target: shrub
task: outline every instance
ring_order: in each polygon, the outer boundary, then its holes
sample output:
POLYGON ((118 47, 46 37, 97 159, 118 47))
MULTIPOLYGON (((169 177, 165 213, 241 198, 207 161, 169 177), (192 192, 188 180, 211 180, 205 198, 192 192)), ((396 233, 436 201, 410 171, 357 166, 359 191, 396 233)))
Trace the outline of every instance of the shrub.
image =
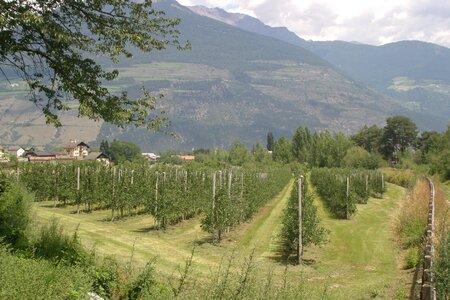
POLYGON ((355 146, 348 149, 346 154, 341 164, 342 167, 354 168, 377 169, 381 163, 382 159, 380 155, 375 153, 371 153, 367 152, 364 148, 355 146))
POLYGON ((165 299, 170 298, 170 292, 168 288, 161 284, 157 282, 154 276, 155 272, 153 262, 148 262, 145 267, 138 275, 135 280, 130 283, 128 288, 127 299, 133 300, 136 299, 165 299))
POLYGON ((18 255, 13 255, 4 245, 0 245, 0 299, 86 299, 87 292, 91 291, 91 279, 82 268, 76 266, 56 265, 51 262, 43 260, 26 258, 18 255))
POLYGON ((27 235, 27 231, 30 221, 30 204, 32 200, 32 196, 25 191, 26 190, 11 179, 1 174, 0 175, 0 236, 5 242, 10 244, 17 249, 22 249, 26 247, 28 243, 27 235))
POLYGON ((64 231, 63 227, 59 225, 57 219, 52 219, 52 222, 48 225, 43 226, 34 243, 34 254, 38 257, 71 264, 85 264, 89 261, 89 256, 82 246, 78 239, 77 232, 74 233, 72 237, 68 236, 64 231))
POLYGON ((114 298, 124 293, 122 290, 125 284, 125 280, 126 276, 124 276, 125 272, 119 263, 114 258, 110 257, 105 257, 102 262, 97 264, 91 269, 93 280, 93 291, 102 297, 109 299, 114 298))
POLYGON ((419 261, 419 249, 416 247, 415 247, 408 249, 408 250, 405 257, 405 268, 408 269, 414 268, 418 265, 419 261))

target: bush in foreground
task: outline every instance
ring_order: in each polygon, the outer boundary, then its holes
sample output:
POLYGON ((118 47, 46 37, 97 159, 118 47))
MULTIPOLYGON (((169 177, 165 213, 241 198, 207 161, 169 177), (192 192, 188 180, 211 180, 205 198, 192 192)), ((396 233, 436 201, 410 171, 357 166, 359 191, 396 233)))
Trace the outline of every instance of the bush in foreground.
POLYGON ((48 260, 30 259, 16 254, 12 254, 5 245, 0 245, 0 299, 85 299, 92 286, 92 280, 82 268, 76 266, 56 265, 48 260))
POLYGON ((11 245, 15 248, 22 249, 28 245, 28 227, 31 221, 29 212, 32 199, 31 195, 27 193, 24 189, 11 179, 0 173, 0 237, 7 243, 11 245))

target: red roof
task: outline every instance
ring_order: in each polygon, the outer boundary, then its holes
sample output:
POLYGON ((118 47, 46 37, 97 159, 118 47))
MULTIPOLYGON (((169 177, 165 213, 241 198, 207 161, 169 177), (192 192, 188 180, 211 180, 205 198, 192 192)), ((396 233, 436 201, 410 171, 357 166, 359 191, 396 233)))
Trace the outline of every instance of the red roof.
POLYGON ((184 160, 195 160, 195 156, 191 155, 179 155, 178 157, 184 160))

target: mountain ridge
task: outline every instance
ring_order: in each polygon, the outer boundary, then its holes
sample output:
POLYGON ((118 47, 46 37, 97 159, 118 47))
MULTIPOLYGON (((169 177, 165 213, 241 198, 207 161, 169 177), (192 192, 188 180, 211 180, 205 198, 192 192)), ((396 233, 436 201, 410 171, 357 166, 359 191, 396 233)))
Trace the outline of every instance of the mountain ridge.
MULTIPOLYGON (((143 86, 157 94, 161 93, 166 95, 157 108, 166 112, 173 125, 167 130, 178 132, 182 138, 177 140, 130 126, 121 129, 109 124, 103 123, 96 127, 94 142, 98 144, 103 139, 120 139, 137 143, 143 151, 189 150, 193 148, 228 147, 237 139, 249 146, 266 139, 267 132, 271 131, 278 137, 282 135, 291 136, 298 126, 305 126, 315 130, 342 131, 348 133, 354 132, 364 125, 383 125, 386 117, 407 112, 422 122, 421 127, 433 129, 437 121, 430 115, 407 107, 390 96, 386 96, 356 80, 345 76, 343 71, 311 51, 275 38, 253 33, 195 13, 173 1, 157 1, 155 9, 166 11, 166 18, 180 17, 182 21, 178 29, 181 33, 180 40, 189 40, 192 44, 192 51, 178 51, 174 49, 144 54, 135 52, 133 58, 120 61, 116 66, 120 72, 119 78, 107 85, 113 91, 126 90, 133 96, 137 96, 143 86)), ((0 128, 1 144, 8 138, 13 143, 33 130, 37 125, 29 122, 22 124, 16 123, 7 128, 16 130, 15 135, 8 135, 5 129, 0 128)), ((12 89, 6 85, 0 91, 0 106, 8 101, 12 89)), ((51 144, 63 144, 68 134, 55 134, 49 137, 51 144)), ((11 120, 26 113, 17 106, 11 120)))
MULTIPOLYGON (((275 38, 309 50, 326 60, 342 72, 356 81, 368 86, 389 97, 395 98, 406 108, 410 108, 409 116, 413 116, 424 112, 437 118, 442 125, 437 127, 444 130, 450 113, 450 49, 433 43, 411 40, 394 42, 378 46, 342 41, 307 41, 291 32, 286 28, 281 29, 284 34, 289 33, 289 39, 280 33, 280 29, 266 25, 254 17, 238 14, 240 21, 233 24, 241 29, 275 38), (248 26, 249 22, 253 26, 248 26)), ((235 13, 229 13, 221 9, 201 7, 189 7, 194 12, 227 22, 227 18, 233 21, 235 13), (220 12, 220 19, 216 16, 220 12)), ((423 127, 425 121, 419 121, 423 127)))

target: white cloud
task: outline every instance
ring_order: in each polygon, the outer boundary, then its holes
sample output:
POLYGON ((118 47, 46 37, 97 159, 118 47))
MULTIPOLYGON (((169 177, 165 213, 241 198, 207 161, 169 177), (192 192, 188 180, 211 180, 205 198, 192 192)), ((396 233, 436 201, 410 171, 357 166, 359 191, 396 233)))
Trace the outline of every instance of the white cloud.
POLYGON ((210 7, 220 7, 228 11, 247 14, 258 18, 264 23, 274 26, 285 26, 304 39, 321 40, 337 40, 356 41, 375 45, 401 40, 416 39, 436 43, 450 47, 450 1, 420 0, 288 0, 279 1, 262 0, 179 0, 182 5, 202 5, 210 7))

